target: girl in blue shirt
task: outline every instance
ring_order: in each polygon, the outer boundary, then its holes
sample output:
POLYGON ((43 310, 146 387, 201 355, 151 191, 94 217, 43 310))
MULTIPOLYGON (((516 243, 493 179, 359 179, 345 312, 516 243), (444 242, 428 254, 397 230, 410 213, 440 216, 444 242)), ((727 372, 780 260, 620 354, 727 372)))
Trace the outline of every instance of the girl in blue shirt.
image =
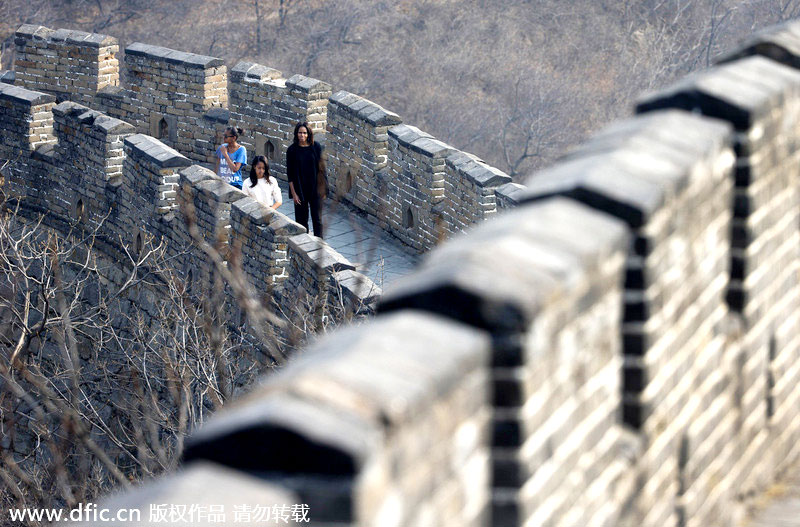
POLYGON ((227 127, 224 133, 224 139, 225 143, 218 148, 216 154, 216 172, 222 179, 241 190, 243 181, 242 176, 242 166, 247 163, 246 149, 237 142, 238 138, 243 132, 241 128, 227 127))

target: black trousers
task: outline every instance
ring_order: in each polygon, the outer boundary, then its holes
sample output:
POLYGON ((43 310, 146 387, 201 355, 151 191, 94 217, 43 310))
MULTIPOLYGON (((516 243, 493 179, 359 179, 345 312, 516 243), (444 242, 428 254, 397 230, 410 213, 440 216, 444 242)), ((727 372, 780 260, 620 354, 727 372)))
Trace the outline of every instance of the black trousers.
POLYGON ((308 201, 301 201, 301 204, 294 203, 295 217, 295 221, 306 228, 308 231, 308 220, 309 210, 310 208, 313 228, 313 234, 319 238, 323 238, 323 228, 321 218, 321 199, 315 197, 308 201))

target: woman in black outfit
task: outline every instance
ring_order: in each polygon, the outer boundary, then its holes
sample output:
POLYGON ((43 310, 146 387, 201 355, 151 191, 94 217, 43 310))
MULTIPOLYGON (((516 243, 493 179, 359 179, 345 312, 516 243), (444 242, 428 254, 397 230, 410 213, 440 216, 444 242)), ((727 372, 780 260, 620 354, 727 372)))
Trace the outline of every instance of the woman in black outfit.
POLYGON ((321 217, 321 205, 325 192, 325 171, 322 156, 322 148, 313 138, 313 133, 307 122, 297 123, 294 132, 293 144, 288 147, 286 154, 286 163, 290 194, 294 202, 295 212, 295 221, 308 230, 308 213, 310 208, 314 235, 322 238, 323 232, 321 217))

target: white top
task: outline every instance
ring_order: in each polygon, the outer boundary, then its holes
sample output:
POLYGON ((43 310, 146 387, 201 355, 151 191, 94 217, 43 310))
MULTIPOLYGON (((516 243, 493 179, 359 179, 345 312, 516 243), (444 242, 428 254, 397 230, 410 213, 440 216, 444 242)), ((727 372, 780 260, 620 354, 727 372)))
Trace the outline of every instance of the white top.
POLYGON ((275 177, 269 176, 269 183, 263 178, 258 181, 257 185, 253 186, 249 177, 245 178, 242 189, 249 196, 268 207, 272 207, 276 202, 282 202, 282 195, 277 181, 275 177))

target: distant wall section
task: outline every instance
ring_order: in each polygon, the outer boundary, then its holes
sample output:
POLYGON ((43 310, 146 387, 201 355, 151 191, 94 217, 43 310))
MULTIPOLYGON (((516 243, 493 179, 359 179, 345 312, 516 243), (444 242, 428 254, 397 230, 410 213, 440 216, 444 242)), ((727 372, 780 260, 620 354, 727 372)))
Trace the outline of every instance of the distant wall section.
POLYGON ((243 61, 229 71, 221 59, 134 42, 126 48, 123 68, 118 64, 118 40, 108 36, 24 24, 16 34, 15 83, 28 89, 54 94, 59 102, 69 99, 134 125, 136 132, 152 136, 194 162, 214 168, 216 148, 222 143, 222 134, 227 125, 245 130, 239 141, 247 148, 249 160, 258 154, 268 157, 273 175, 286 182, 285 152, 293 140, 294 126, 299 122, 308 122, 318 141, 325 145, 330 196, 355 209, 406 244, 412 252, 426 252, 448 236, 493 215, 504 202, 496 196, 496 188, 511 181, 507 175, 401 121, 400 117, 368 100, 345 91, 334 92, 328 83, 300 75, 284 78, 278 70, 243 61))

